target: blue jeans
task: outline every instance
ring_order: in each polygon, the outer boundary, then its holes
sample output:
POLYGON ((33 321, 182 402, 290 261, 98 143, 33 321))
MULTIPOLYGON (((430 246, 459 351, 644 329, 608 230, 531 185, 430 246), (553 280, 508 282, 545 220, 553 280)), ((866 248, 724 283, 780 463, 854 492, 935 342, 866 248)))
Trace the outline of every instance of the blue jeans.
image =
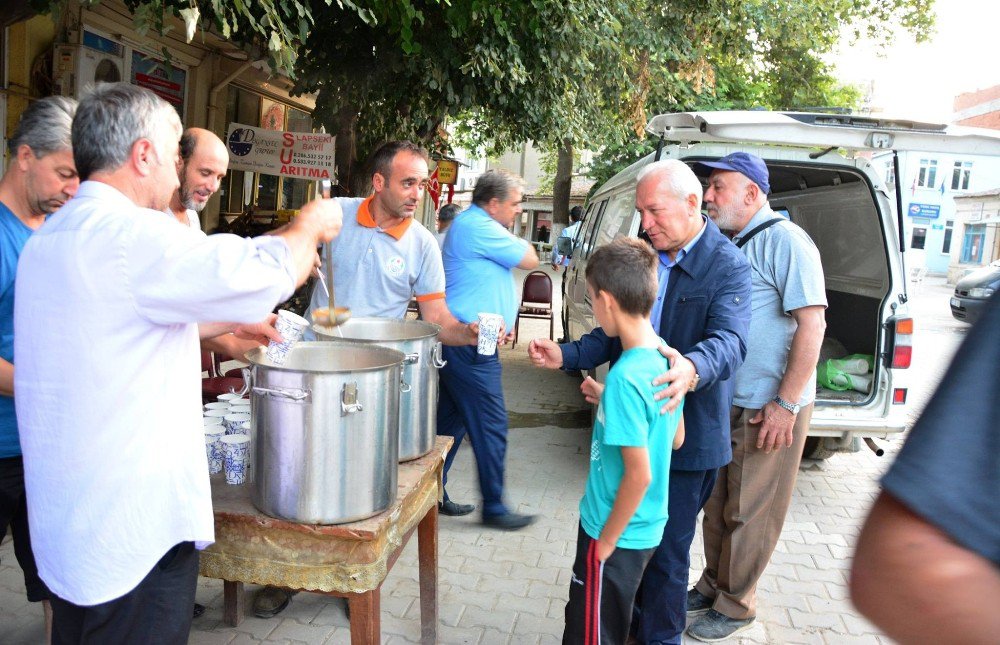
POLYGON ((444 346, 443 357, 448 363, 440 371, 440 392, 437 414, 437 434, 453 437, 455 441, 445 460, 444 475, 445 485, 454 458, 464 437, 468 435, 475 456, 483 502, 483 517, 505 515, 508 511, 503 502, 504 466, 507 440, 508 420, 502 389, 499 355, 487 356, 478 355, 476 346, 444 346))
POLYGON ((689 583, 690 551, 697 525, 697 517, 713 490, 719 469, 697 471, 670 470, 669 482, 668 519, 661 542, 645 570, 640 588, 636 597, 636 635, 641 643, 665 643, 680 645, 686 622, 686 599, 689 583))

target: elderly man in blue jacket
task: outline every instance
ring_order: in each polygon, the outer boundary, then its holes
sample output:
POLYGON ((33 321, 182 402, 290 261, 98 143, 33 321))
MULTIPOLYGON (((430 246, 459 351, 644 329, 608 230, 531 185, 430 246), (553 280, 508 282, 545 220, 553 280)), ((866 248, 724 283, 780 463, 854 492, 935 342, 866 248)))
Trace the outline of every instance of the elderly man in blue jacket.
MULTIPOLYGON (((672 455, 669 489, 668 519, 662 540, 646 570, 636 602, 639 613, 636 636, 644 643, 680 643, 685 626, 690 552, 699 513, 713 489, 719 468, 731 462, 730 411, 733 395, 733 376, 746 355, 751 285, 750 266, 742 254, 701 211, 702 185, 689 167, 679 160, 664 160, 647 165, 638 175, 636 207, 640 214, 642 227, 660 257, 658 295, 650 317, 668 346, 664 349, 672 368, 656 382, 669 384, 657 397, 669 399, 663 408, 672 410, 687 395, 684 412, 687 434, 684 445, 672 455)), ((568 370, 589 369, 616 360, 622 351, 620 342, 598 328, 578 341, 558 345, 546 339, 534 339, 528 347, 532 360, 537 366, 568 370)))

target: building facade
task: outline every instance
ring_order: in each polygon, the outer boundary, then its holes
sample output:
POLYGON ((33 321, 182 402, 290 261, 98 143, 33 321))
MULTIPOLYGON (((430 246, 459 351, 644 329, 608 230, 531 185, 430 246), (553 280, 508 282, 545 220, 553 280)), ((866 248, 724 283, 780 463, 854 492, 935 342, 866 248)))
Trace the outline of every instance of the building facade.
MULTIPOLYGON (((30 101, 51 94, 79 97, 94 82, 127 81, 154 91, 176 108, 185 127, 204 127, 225 139, 232 123, 267 129, 310 133, 315 130, 311 115, 316 103, 313 96, 291 96, 292 81, 270 69, 265 59, 258 59, 216 34, 200 30, 190 43, 186 42, 183 23, 173 18, 166 20, 169 30, 164 36, 136 31, 132 15, 120 0, 105 0, 94 6, 72 1, 56 20, 51 15, 36 15, 15 21, 2 31, 2 91, 0 105, 4 144, 30 101)), ((313 182, 292 177, 231 170, 201 216, 206 231, 240 217, 258 218, 264 227, 302 205, 314 192, 313 182)))

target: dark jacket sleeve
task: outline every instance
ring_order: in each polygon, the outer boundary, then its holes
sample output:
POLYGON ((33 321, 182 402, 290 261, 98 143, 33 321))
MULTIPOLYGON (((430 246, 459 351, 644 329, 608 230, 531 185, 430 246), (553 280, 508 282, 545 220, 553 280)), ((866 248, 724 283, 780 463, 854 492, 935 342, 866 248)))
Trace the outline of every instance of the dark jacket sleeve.
POLYGON ((751 269, 748 263, 732 263, 727 274, 719 282, 718 290, 710 305, 703 339, 686 352, 685 356, 693 362, 700 377, 699 389, 731 377, 742 364, 747 353, 747 339, 751 310, 751 269))
POLYGON ((560 348, 562 352, 564 370, 588 370, 616 359, 621 353, 620 339, 608 337, 602 328, 598 327, 577 341, 561 344, 560 348))

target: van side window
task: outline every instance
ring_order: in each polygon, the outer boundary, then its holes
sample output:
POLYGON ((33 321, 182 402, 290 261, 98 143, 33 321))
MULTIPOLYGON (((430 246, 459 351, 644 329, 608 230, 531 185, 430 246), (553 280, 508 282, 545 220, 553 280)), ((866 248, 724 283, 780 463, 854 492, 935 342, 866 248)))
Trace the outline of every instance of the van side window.
POLYGON ((608 200, 603 200, 593 209, 588 214, 584 224, 585 228, 583 231, 582 244, 580 256, 580 259, 587 259, 595 248, 595 235, 599 229, 599 223, 608 204, 608 200))
POLYGON ((635 190, 614 195, 610 200, 602 219, 596 245, 600 246, 610 242, 619 235, 625 219, 635 213, 635 190))

